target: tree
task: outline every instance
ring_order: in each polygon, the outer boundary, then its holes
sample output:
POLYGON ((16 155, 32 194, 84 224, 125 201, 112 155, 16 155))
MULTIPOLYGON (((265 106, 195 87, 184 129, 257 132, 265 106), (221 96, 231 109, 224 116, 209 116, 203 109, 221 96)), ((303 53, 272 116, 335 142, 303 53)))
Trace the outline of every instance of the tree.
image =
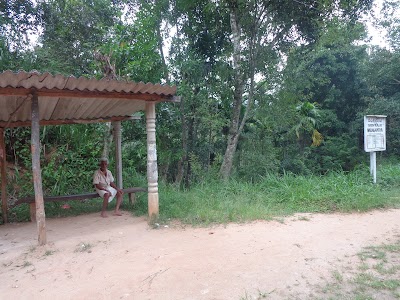
POLYGON ((234 91, 231 120, 224 159, 220 169, 221 177, 225 179, 229 177, 232 167, 233 159, 241 133, 247 120, 253 101, 256 67, 262 48, 268 48, 278 50, 284 50, 287 43, 299 37, 309 41, 315 41, 324 23, 331 17, 338 14, 355 19, 362 10, 370 6, 370 1, 354 1, 350 6, 348 1, 332 2, 328 1, 324 2, 306 1, 301 2, 285 1, 254 1, 226 0, 226 4, 229 12, 232 37, 232 64, 234 75, 232 84, 234 91), (307 7, 307 10, 303 10, 303 5, 307 7), (243 103, 245 108, 242 115, 243 103), (245 93, 249 96, 244 97, 245 93))
POLYGON ((384 0, 381 12, 383 16, 375 21, 375 25, 379 28, 384 30, 384 32, 387 32, 387 39, 392 49, 400 49, 400 21, 399 17, 400 9, 400 5, 398 1, 390 0, 384 0))
MULTIPOLYGON (((291 51, 287 61, 287 66, 284 72, 284 81, 280 97, 290 99, 294 103, 301 102, 303 107, 307 107, 308 103, 318 103, 319 113, 318 131, 323 135, 324 140, 318 148, 312 147, 306 150, 301 160, 306 163, 305 167, 315 172, 325 172, 332 168, 352 169, 358 161, 356 157, 360 156, 362 145, 360 139, 361 126, 359 113, 365 109, 366 103, 364 98, 367 92, 367 86, 363 77, 363 67, 367 59, 366 46, 354 46, 354 41, 362 39, 365 35, 364 27, 356 23, 344 23, 335 19, 327 24, 319 39, 316 43, 295 48, 291 51), (343 153, 340 160, 333 157, 339 153, 343 153), (337 149, 345 144, 348 150, 337 149)), ((287 159, 286 168, 291 165, 287 159)))
POLYGON ((368 88, 368 94, 364 97, 368 106, 363 113, 368 114, 387 115, 387 150, 383 153, 386 155, 400 155, 400 90, 400 56, 399 49, 392 51, 377 48, 372 51, 368 61, 365 65, 364 74, 368 88))
POLYGON ((181 143, 181 149, 177 149, 181 159, 176 163, 177 171, 175 183, 179 184, 183 181, 187 185, 212 168, 213 164, 217 162, 221 149, 221 143, 223 136, 222 130, 226 123, 226 112, 229 105, 229 98, 232 93, 228 81, 231 71, 225 55, 229 25, 229 19, 221 10, 219 4, 211 1, 203 0, 190 1, 180 0, 174 2, 170 20, 176 32, 171 44, 170 59, 172 77, 178 82, 179 92, 182 97, 179 110, 181 129, 180 135, 181 143))
POLYGON ((37 9, 32 0, 11 0, 0 2, 0 71, 9 70, 17 71, 21 69, 32 69, 33 58, 29 46, 29 34, 32 33, 37 22, 37 9))
POLYGON ((296 135, 299 140, 303 140, 302 136, 304 131, 307 135, 311 133, 312 145, 315 146, 319 146, 323 139, 322 135, 317 131, 316 126, 317 120, 320 116, 317 103, 311 103, 307 101, 300 104, 296 107, 296 111, 298 112, 299 120, 297 124, 296 124, 294 128, 296 135))
POLYGON ((4 39, 6 44, 12 45, 12 48, 17 49, 25 47, 29 44, 29 40, 28 36, 29 32, 33 30, 36 20, 37 11, 33 1, 31 0, 8 0, 0 2, 0 36, 4 39))
POLYGON ((93 63, 95 50, 101 47, 109 38, 110 31, 114 25, 119 23, 121 12, 116 4, 111 0, 50 0, 41 2, 39 6, 41 26, 43 27, 43 32, 39 39, 41 45, 35 49, 38 59, 38 69, 51 72, 78 76, 94 74, 93 63))

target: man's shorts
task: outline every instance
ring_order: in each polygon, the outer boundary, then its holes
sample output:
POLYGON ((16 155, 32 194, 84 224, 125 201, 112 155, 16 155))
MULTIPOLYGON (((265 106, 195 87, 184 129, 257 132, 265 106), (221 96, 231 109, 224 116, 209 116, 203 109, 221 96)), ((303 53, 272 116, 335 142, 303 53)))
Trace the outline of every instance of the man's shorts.
MULTIPOLYGON (((108 186, 107 189, 110 193, 111 191, 111 195, 108 200, 109 204, 112 201, 117 193, 117 190, 110 186, 108 186)), ((100 190, 96 189, 96 192, 101 196, 99 197, 104 198, 104 196, 107 192, 108 191, 100 190)))

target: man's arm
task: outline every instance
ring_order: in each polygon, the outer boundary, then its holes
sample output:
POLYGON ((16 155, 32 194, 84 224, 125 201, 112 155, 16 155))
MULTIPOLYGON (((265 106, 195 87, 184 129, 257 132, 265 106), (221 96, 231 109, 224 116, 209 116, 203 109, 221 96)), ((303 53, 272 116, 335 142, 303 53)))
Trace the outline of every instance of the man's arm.
POLYGON ((99 182, 99 184, 95 184, 95 187, 99 190, 103 190, 107 192, 108 192, 110 191, 103 187, 102 186, 99 182))
POLYGON ((123 191, 116 186, 114 182, 110 182, 110 186, 116 189, 117 191, 117 193, 123 194, 123 191))

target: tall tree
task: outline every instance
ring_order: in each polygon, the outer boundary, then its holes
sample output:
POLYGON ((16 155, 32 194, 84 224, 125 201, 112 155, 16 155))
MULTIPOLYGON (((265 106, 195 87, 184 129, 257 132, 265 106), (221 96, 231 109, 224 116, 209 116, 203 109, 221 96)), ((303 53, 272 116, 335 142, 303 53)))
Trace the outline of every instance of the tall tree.
POLYGON ((172 75, 179 83, 180 93, 182 97, 179 110, 181 129, 181 158, 177 164, 176 184, 183 180, 187 186, 197 176, 206 173, 199 170, 199 164, 206 169, 210 169, 215 157, 219 155, 222 135, 222 129, 225 125, 226 119, 225 113, 229 104, 228 99, 232 92, 227 81, 231 71, 225 55, 229 30, 229 18, 218 3, 206 0, 187 1, 179 0, 174 3, 170 21, 174 26, 175 34, 171 42, 170 60, 172 67, 172 75))
POLYGON ((364 66, 364 72, 363 74, 368 86, 368 94, 364 97, 368 106, 364 113, 365 114, 387 115, 387 150, 383 154, 392 155, 400 155, 400 65, 400 48, 391 50, 375 48, 371 52, 369 59, 364 66))
POLYGON ((245 124, 253 102, 255 66, 259 59, 259 48, 268 46, 273 49, 284 51, 287 42, 301 37, 306 40, 312 41, 317 39, 320 30, 325 22, 331 17, 338 14, 350 18, 356 18, 361 11, 371 5, 370 1, 327 1, 323 2, 307 1, 300 2, 288 1, 254 1, 226 0, 230 18, 233 50, 232 55, 234 74, 233 80, 234 94, 232 104, 232 112, 226 150, 220 172, 222 178, 227 179, 231 172, 234 156, 240 136, 245 124), (241 112, 244 104, 245 108, 242 115, 241 112))
POLYGON ((324 30, 316 43, 296 48, 291 51, 288 59, 284 77, 283 94, 296 102, 307 103, 318 103, 320 116, 318 130, 324 137, 324 141, 318 149, 310 148, 302 160, 308 160, 307 167, 315 172, 325 172, 330 169, 337 168, 348 170, 353 168, 358 161, 360 151, 359 134, 360 127, 359 112, 364 110, 366 106, 364 96, 368 90, 362 77, 362 67, 367 59, 366 46, 356 46, 354 41, 361 40, 365 34, 364 28, 359 24, 346 23, 334 18, 331 22, 327 22, 324 30), (342 154, 340 159, 337 159, 338 153, 342 154))
POLYGON ((386 32, 386 37, 388 42, 390 46, 393 50, 397 49, 398 51, 400 48, 400 20, 399 16, 400 12, 400 5, 399 1, 393 0, 383 0, 383 5, 380 13, 381 17, 375 20, 375 24, 379 29, 383 29, 383 33, 386 32))
POLYGON ((7 43, 12 44, 13 48, 19 48, 25 46, 29 43, 29 32, 33 30, 36 21, 37 21, 36 17, 37 11, 33 0, 8 0, 6 1, 0 1, 0 36, 5 39, 7 43))
POLYGON ((33 1, 29 0, 12 0, 8 1, 0 1, 0 71, 9 70, 31 69, 32 61, 32 56, 29 47, 30 40, 29 36, 34 30, 37 23, 37 10, 33 1))
POLYGON ((94 74, 93 63, 95 50, 101 47, 107 40, 109 36, 111 28, 116 24, 120 22, 121 11, 114 1, 110 0, 51 0, 40 2, 39 6, 41 25, 44 29, 39 41, 41 45, 36 50, 38 58, 39 68, 47 71, 78 76, 94 74))

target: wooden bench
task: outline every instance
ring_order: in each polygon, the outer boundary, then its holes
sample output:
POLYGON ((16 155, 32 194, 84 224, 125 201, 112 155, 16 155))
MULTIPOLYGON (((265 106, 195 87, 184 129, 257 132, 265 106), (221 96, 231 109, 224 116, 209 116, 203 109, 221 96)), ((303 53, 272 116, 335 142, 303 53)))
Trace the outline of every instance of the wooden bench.
MULTIPOLYGON (((96 198, 100 196, 95 192, 91 193, 79 194, 74 195, 54 196, 47 196, 43 197, 45 203, 48 202, 62 202, 78 200, 82 200, 96 198)), ((34 196, 30 196, 28 197, 24 197, 19 199, 10 207, 14 207, 21 204, 26 203, 30 204, 30 217, 32 222, 36 221, 36 205, 34 196)), ((121 190, 125 193, 129 195, 129 203, 135 203, 135 193, 140 192, 147 192, 147 188, 134 187, 132 188, 126 188, 121 190)))

